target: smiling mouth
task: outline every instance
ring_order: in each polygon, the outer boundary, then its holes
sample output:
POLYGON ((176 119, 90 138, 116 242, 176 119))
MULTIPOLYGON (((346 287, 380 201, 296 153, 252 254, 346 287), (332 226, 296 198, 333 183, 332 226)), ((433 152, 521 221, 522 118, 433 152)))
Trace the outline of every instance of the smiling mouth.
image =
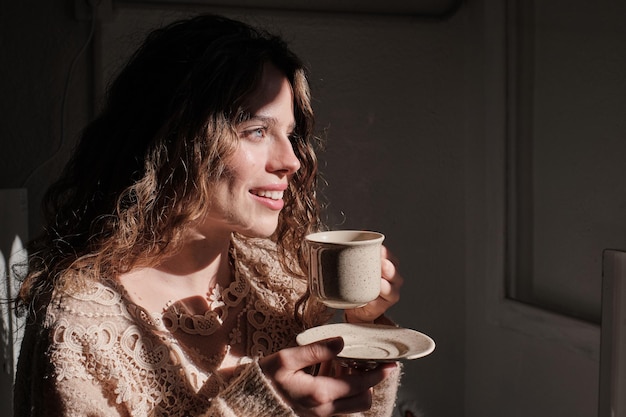
POLYGON ((256 190, 252 190, 251 193, 257 196, 267 198, 274 200, 282 200, 284 193, 283 191, 278 191, 256 190))

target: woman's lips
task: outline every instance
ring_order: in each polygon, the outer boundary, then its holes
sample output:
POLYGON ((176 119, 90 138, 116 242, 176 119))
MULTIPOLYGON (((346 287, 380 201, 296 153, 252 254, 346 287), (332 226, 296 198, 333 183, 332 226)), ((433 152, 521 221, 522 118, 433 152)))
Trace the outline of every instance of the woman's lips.
POLYGON ((260 190, 251 190, 250 192, 256 200, 265 206, 273 210, 277 211, 281 210, 284 206, 283 195, 284 197, 284 190, 260 190))
POLYGON ((262 197, 269 198, 273 200, 282 200, 285 191, 260 190, 252 190, 251 193, 257 196, 262 197))

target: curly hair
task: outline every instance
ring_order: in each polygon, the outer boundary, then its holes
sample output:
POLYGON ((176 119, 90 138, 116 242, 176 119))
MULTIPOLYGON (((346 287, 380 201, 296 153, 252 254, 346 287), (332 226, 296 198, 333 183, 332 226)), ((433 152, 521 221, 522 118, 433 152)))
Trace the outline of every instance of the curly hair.
POLYGON ((17 305, 23 307, 55 287, 69 289, 81 287, 87 277, 114 277, 138 267, 154 266, 163 256, 177 251, 182 244, 185 231, 201 220, 211 201, 211 186, 224 173, 226 160, 236 147, 238 139, 235 128, 245 115, 245 101, 259 84, 264 63, 270 62, 285 74, 293 89, 296 127, 292 140, 294 152, 301 164, 285 194, 285 209, 280 213, 278 226, 271 239, 277 243, 284 270, 303 278, 307 268, 302 242, 304 235, 320 227, 319 209, 315 194, 317 183, 316 137, 313 132, 314 119, 305 66, 281 38, 242 23, 219 16, 203 15, 170 24, 151 33, 108 88, 106 102, 99 116, 85 128, 75 151, 58 181, 51 186, 44 197, 43 206, 46 226, 42 235, 30 243, 29 272, 22 283, 17 305))

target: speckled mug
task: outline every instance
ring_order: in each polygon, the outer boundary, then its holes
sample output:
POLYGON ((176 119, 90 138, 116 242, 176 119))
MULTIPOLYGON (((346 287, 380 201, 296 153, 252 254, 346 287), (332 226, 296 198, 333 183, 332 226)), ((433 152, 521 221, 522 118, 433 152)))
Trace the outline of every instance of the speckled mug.
POLYGON ((309 253, 310 268, 309 275, 309 287, 312 294, 329 307, 340 309, 349 309, 359 307, 377 298, 380 292, 381 266, 381 246, 385 236, 380 233, 369 231, 347 230, 338 230, 315 233, 306 236, 309 253))

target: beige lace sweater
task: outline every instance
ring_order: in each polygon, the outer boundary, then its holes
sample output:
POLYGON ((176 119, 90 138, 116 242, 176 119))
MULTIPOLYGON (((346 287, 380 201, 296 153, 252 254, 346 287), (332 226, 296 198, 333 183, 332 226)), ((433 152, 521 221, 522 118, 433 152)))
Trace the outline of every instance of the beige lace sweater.
MULTIPOLYGON (((246 242, 233 239, 233 254, 240 290, 245 292, 245 306, 239 309, 239 328, 234 340, 248 352, 239 363, 233 376, 225 378, 219 370, 221 361, 229 348, 225 342, 223 354, 208 357, 199 349, 190 348, 173 335, 178 331, 192 333, 208 346, 216 343, 215 336, 203 330, 210 325, 204 317, 179 315, 176 324, 163 319, 164 315, 148 312, 130 301, 123 289, 114 283, 93 282, 87 290, 71 294, 55 292, 45 311, 37 317, 30 317, 20 355, 14 397, 15 416, 230 416, 296 416, 275 390, 258 367, 258 358, 294 344, 297 327, 293 318, 294 303, 305 288, 301 281, 285 274, 278 265, 274 248, 266 242, 246 242)), ((392 413, 399 377, 397 372, 374 389, 374 403, 367 416, 388 416, 392 413)))

